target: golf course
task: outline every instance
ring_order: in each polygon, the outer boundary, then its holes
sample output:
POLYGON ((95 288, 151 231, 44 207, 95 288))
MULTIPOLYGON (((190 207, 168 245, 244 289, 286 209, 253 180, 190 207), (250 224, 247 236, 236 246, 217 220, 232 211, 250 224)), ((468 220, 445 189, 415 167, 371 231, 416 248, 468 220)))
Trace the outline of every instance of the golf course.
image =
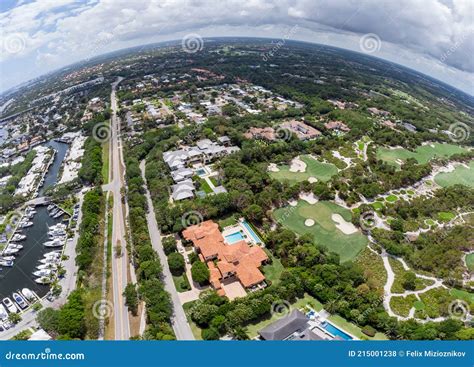
POLYGON ((434 177, 434 181, 439 185, 443 187, 451 186, 457 184, 461 184, 469 187, 474 188, 474 161, 471 161, 468 166, 469 168, 461 165, 457 166, 453 171, 440 173, 434 177))
POLYGON ((298 159, 304 164, 300 165, 298 172, 287 165, 278 165, 275 170, 270 170, 269 174, 271 177, 280 181, 287 181, 291 184, 307 180, 311 178, 325 182, 327 181, 339 171, 334 164, 321 162, 308 155, 303 155, 298 159))
POLYGON ((391 149, 383 147, 379 147, 376 154, 377 158, 386 162, 399 166, 401 161, 405 161, 410 158, 414 158, 421 164, 427 163, 432 159, 436 157, 442 157, 446 158, 453 155, 467 152, 466 148, 451 144, 446 144, 435 143, 427 145, 419 146, 414 152, 403 148, 399 148, 391 149))
POLYGON ((352 215, 350 211, 331 202, 325 201, 321 201, 314 204, 309 204, 303 200, 299 200, 296 206, 289 206, 278 209, 274 213, 274 217, 282 226, 287 228, 299 235, 310 233, 313 237, 315 243, 326 247, 331 251, 339 254, 341 262, 352 260, 364 249, 367 243, 367 239, 351 222, 352 215))

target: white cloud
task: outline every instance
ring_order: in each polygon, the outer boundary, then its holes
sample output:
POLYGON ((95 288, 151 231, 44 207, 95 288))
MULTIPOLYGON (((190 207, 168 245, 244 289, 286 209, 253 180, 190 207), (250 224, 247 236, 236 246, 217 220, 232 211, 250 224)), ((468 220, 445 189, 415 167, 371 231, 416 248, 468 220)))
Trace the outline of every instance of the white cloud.
MULTIPOLYGON (((113 50, 143 43, 174 39, 182 34, 197 32, 207 36, 248 35, 280 37, 286 28, 298 24, 299 29, 291 38, 312 41, 318 41, 359 51, 359 37, 366 33, 375 33, 381 38, 383 47, 375 56, 383 57, 424 71, 466 90, 473 81, 474 24, 471 0, 401 0, 396 2, 372 0, 359 1, 351 0, 251 0, 244 2, 240 0, 215 1, 206 0, 92 0, 87 2, 76 0, 41 0, 19 6, 0 15, 0 27, 3 39, 7 39, 12 34, 22 34, 26 41, 22 52, 10 53, 1 52, 1 68, 17 75, 19 83, 24 75, 21 70, 15 70, 15 62, 19 59, 36 63, 37 75, 59 66, 113 50), (40 60, 49 60, 44 66, 40 60)), ((7 84, 13 84, 15 75, 9 75, 10 80, 7 84)))

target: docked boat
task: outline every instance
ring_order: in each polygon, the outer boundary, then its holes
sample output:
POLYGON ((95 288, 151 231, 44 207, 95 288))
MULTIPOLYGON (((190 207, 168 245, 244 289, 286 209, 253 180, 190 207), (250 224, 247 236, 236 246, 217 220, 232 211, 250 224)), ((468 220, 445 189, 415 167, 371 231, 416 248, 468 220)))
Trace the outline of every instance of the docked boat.
POLYGON ((51 275, 52 271, 51 269, 43 269, 33 272, 33 275, 37 277, 46 277, 50 275, 51 275))
POLYGON ((47 263, 41 264, 35 267, 40 270, 45 269, 51 269, 53 270, 57 268, 57 266, 55 262, 51 262, 47 263))
POLYGON ((21 228, 25 228, 33 226, 33 222, 31 221, 25 221, 27 222, 23 222, 21 225, 21 228))
POLYGON ((0 260, 4 260, 11 261, 15 260, 15 256, 2 256, 1 255, 0 260))
POLYGON ((28 307, 28 303, 26 301, 20 294, 15 292, 15 293, 11 294, 13 295, 13 298, 17 304, 21 309, 24 309, 28 307))
POLYGON ((4 319, 8 318, 8 314, 5 308, 1 303, 0 305, 0 320, 4 320, 4 319))
POLYGON ((48 204, 47 210, 50 211, 54 209, 55 207, 55 205, 54 204, 50 204, 49 206, 48 204))
POLYGON ((18 241, 22 241, 26 239, 26 235, 20 234, 18 233, 14 235, 13 236, 11 240, 12 241, 16 242, 18 241))
POLYGON ((50 217, 51 216, 52 217, 58 213, 59 211, 59 209, 57 208, 54 209, 49 212, 50 217))
POLYGON ((10 243, 8 247, 9 248, 15 249, 19 249, 19 250, 23 249, 23 245, 15 243, 10 243))
POLYGON ((35 281, 36 283, 44 285, 49 284, 51 283, 51 279, 48 277, 43 277, 35 279, 35 281))
POLYGON ((39 262, 43 264, 55 264, 59 263, 60 259, 58 258, 42 258, 44 259, 40 259, 39 262))
POLYGON ((0 260, 0 266, 11 267, 15 264, 14 263, 12 260, 0 260))
POLYGON ((8 248, 3 251, 4 256, 5 255, 10 255, 18 253, 21 250, 14 248, 8 248))
POLYGON ((52 251, 44 254, 43 257, 45 259, 55 259, 59 258, 60 255, 61 257, 61 252, 57 251, 52 251))
POLYGON ((52 239, 54 240, 44 242, 43 245, 46 247, 60 247, 64 245, 64 240, 59 238, 52 239))
POLYGON ((62 216, 63 214, 64 216, 64 212, 61 210, 59 210, 58 213, 57 213, 51 217, 54 219, 56 219, 62 216))
POLYGON ((21 291, 21 294, 29 301, 31 301, 35 299, 36 298, 32 291, 27 288, 23 288, 21 291))
POLYGON ((17 306, 13 303, 11 299, 7 297, 5 297, 2 301, 4 305, 5 305, 9 312, 13 313, 18 311, 18 310, 17 306))

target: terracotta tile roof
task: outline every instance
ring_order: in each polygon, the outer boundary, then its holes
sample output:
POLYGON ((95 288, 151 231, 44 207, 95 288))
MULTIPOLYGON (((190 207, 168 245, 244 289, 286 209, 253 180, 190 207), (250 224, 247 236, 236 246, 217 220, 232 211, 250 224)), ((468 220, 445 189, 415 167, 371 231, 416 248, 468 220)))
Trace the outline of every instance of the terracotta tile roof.
POLYGON ((224 244, 224 239, 216 222, 209 220, 198 225, 194 225, 189 227, 182 233, 185 239, 192 241, 194 245, 201 252, 200 257, 201 261, 214 257, 218 259, 217 266, 211 261, 206 262, 210 271, 210 283, 216 290, 221 288, 220 280, 223 274, 234 272, 244 287, 249 287, 262 282, 266 279, 259 269, 263 262, 269 260, 263 249, 257 246, 250 247, 244 240, 239 241, 231 245, 224 244))

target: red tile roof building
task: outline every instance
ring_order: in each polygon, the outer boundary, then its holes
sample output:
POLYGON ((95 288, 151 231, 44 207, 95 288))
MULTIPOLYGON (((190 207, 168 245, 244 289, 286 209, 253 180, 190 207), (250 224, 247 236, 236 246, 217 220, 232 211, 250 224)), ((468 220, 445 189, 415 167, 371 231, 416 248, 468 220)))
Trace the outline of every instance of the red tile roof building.
POLYGON ((260 246, 250 246, 243 240, 237 242, 231 245, 226 244, 217 224, 210 219, 198 225, 194 225, 189 227, 182 232, 184 238, 189 241, 193 242, 194 247, 198 250, 201 261, 206 262, 210 271, 210 284, 218 291, 222 290, 221 280, 234 276, 239 280, 243 287, 248 288, 262 283, 266 278, 259 269, 269 258, 260 246))

